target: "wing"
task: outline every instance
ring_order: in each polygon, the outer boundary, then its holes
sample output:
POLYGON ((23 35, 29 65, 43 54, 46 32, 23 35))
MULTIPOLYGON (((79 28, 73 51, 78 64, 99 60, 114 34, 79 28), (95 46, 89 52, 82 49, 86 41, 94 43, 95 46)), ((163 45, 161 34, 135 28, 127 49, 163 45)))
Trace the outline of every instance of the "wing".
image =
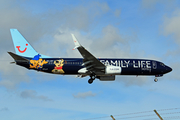
POLYGON ((81 64, 85 66, 87 70, 87 75, 88 73, 91 74, 93 73, 98 74, 104 74, 105 70, 105 65, 103 64, 88 51, 80 44, 74 35, 75 34, 71 34, 75 45, 75 48, 73 49, 78 49, 84 59, 83 60, 83 64, 81 64))

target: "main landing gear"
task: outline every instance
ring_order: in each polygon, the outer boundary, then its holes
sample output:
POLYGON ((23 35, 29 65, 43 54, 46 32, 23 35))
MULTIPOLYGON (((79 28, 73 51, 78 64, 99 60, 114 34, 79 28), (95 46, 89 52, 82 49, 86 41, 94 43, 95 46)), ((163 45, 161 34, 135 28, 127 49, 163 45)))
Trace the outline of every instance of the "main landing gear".
POLYGON ((91 74, 93 75, 90 75, 90 79, 88 81, 89 84, 92 84, 95 79, 96 79, 96 75, 95 74, 91 74))

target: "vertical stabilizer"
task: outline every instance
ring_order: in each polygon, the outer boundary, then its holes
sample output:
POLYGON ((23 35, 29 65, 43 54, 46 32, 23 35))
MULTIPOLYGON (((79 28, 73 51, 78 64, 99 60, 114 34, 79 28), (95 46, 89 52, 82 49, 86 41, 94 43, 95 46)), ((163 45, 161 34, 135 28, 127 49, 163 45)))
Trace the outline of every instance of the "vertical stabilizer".
MULTIPOLYGON (((27 57, 31 57, 32 59, 35 55, 39 55, 38 54, 34 49, 27 41, 19 32, 17 29, 10 29, 11 34, 14 45, 15 50, 16 54, 22 56, 27 57)), ((49 58, 48 57, 48 56, 40 55, 43 57, 49 58)))

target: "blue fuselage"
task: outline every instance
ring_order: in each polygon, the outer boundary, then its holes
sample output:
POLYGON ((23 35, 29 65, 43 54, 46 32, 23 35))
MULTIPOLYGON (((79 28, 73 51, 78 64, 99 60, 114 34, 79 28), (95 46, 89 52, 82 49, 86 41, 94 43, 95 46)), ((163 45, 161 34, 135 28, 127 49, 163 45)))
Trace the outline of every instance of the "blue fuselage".
MULTIPOLYGON (((108 66, 117 66, 121 67, 122 72, 118 74, 120 75, 149 75, 162 76, 162 75, 171 71, 172 71, 172 69, 161 62, 153 60, 141 59, 107 59, 103 58, 105 59, 97 59, 105 65, 108 66)), ((83 68, 84 68, 83 63, 83 59, 79 58, 49 58, 34 60, 31 58, 25 58, 27 59, 31 62, 26 62, 16 61, 17 64, 25 67, 29 69, 32 69, 49 73, 59 74, 68 75, 77 75, 79 74, 78 71, 83 68)))

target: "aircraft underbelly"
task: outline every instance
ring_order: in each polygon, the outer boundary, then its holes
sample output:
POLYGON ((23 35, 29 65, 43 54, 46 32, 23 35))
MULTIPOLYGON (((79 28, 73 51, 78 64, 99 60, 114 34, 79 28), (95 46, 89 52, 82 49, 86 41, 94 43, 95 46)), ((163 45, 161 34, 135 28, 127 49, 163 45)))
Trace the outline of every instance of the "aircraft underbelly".
POLYGON ((152 73, 151 69, 147 69, 137 68, 123 68, 122 71, 121 75, 152 75, 152 73))

